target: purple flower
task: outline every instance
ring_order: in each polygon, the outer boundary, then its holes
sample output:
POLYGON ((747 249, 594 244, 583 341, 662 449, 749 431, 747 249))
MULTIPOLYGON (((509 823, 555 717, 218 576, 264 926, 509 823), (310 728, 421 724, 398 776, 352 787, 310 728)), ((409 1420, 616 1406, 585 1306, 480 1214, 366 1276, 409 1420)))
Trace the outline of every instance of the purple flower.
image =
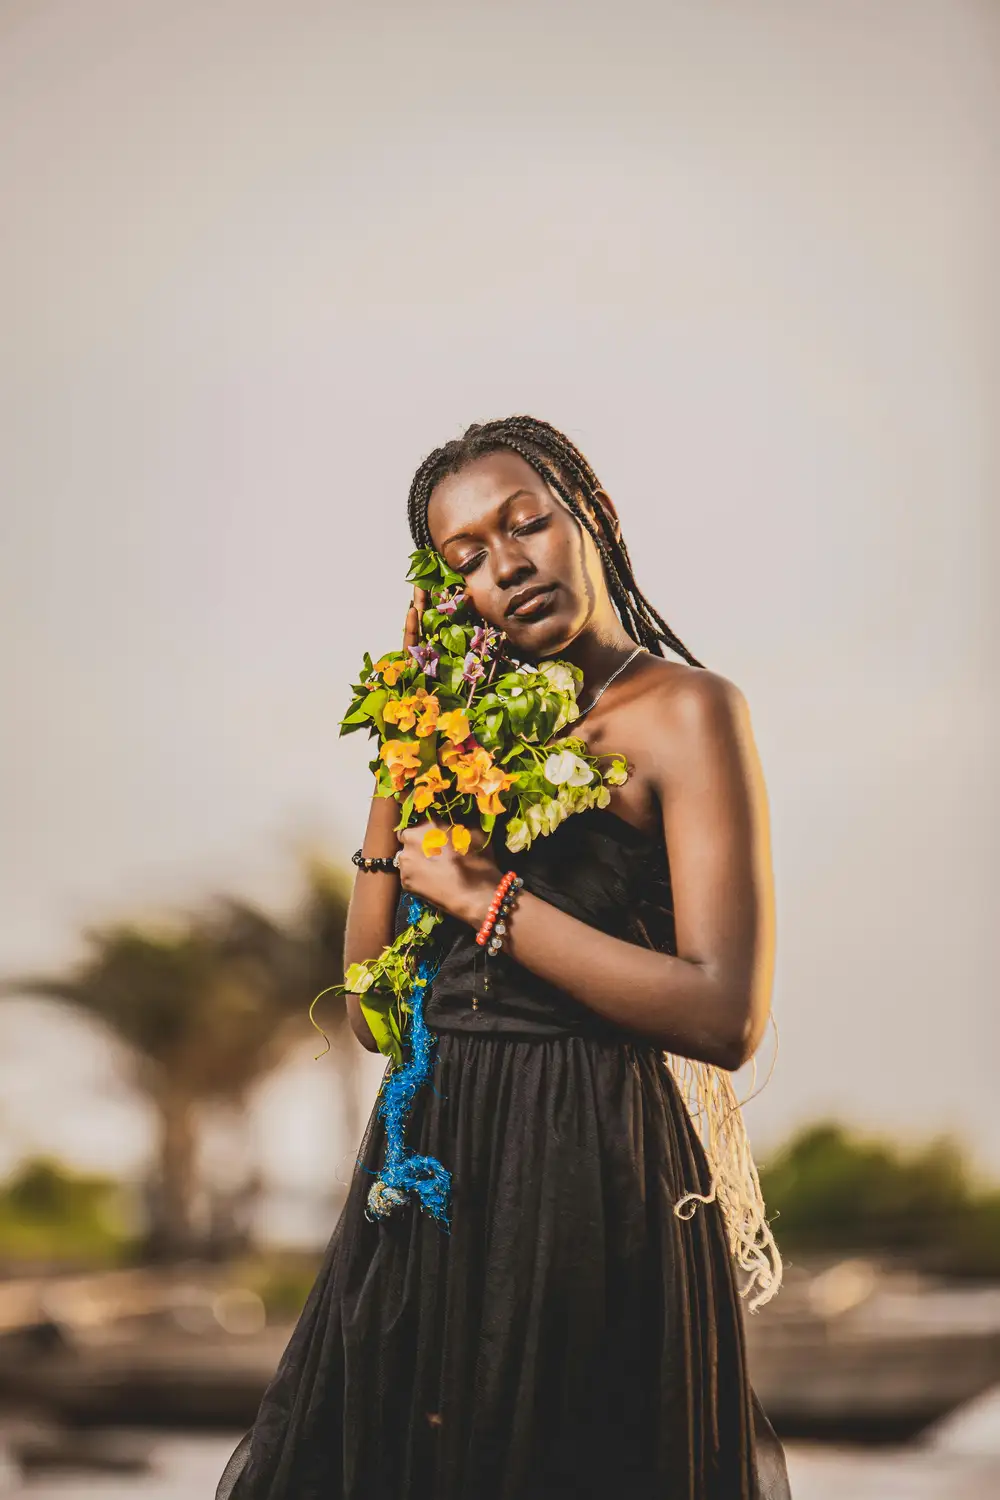
POLYGON ((475 631, 470 642, 470 652, 475 653, 482 653, 488 645, 487 630, 485 626, 480 625, 475 631))
POLYGON ((409 651, 427 678, 437 678, 439 654, 431 645, 423 646, 409 646, 409 651))
POLYGON ((472 684, 484 676, 485 670, 481 658, 470 649, 464 660, 462 677, 465 682, 472 684))
POLYGON ((464 590, 459 590, 453 597, 443 596, 437 601, 436 608, 440 612, 447 615, 452 615, 457 611, 459 607, 465 603, 465 594, 464 590))

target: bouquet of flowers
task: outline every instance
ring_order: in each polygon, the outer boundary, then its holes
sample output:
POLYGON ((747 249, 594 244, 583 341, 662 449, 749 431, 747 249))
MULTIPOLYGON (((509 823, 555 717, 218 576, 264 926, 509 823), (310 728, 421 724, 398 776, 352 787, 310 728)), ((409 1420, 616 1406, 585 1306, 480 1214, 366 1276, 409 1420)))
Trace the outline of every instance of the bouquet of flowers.
MULTIPOLYGON (((407 578, 428 592, 420 644, 373 659, 366 653, 341 734, 367 729, 380 743, 372 763, 378 797, 396 796, 400 803, 399 831, 420 819, 433 819, 421 842, 425 856, 434 858, 450 843, 460 856, 470 849, 472 828, 478 825, 490 839, 499 817, 506 847, 517 854, 576 812, 609 805, 610 787, 626 781, 626 762, 622 755, 592 757, 582 741, 563 732, 578 718, 577 696, 583 673, 565 660, 516 665, 504 655, 505 634, 481 622, 473 613, 461 578, 430 548, 414 552, 407 578)), ((343 987, 359 996, 362 1010, 380 1049, 398 1065, 402 1062, 402 1040, 420 957, 442 917, 433 909, 413 901, 413 920, 376 960, 349 966, 343 987)))

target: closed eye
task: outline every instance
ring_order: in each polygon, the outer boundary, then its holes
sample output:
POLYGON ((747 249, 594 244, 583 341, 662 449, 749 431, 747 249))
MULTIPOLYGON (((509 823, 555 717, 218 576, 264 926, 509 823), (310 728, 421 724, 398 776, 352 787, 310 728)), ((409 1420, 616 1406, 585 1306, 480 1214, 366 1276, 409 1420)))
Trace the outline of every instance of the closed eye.
POLYGON ((514 534, 519 536, 535 532, 545 528, 549 522, 549 516, 543 515, 529 521, 514 530, 514 534))
MULTIPOLYGON (((519 536, 530 534, 542 530, 549 524, 550 517, 546 515, 541 515, 514 529, 512 535, 519 536)), ((456 564, 456 570, 465 576, 477 569, 485 556, 485 552, 479 552, 468 559, 464 559, 456 564)))

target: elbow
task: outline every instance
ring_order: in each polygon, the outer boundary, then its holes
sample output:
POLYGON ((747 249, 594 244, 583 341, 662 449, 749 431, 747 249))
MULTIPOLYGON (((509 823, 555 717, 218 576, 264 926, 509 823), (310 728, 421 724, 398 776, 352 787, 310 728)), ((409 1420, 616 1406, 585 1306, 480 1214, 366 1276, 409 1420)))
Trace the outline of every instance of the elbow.
POLYGON ((715 1056, 711 1059, 714 1065, 727 1072, 736 1072, 752 1059, 760 1043, 760 1029, 751 1007, 741 1007, 740 1012, 716 1039, 715 1056))
POLYGON ((720 1044, 712 1061, 713 1065, 724 1071, 734 1073, 744 1066, 751 1058, 755 1049, 738 1038, 720 1044))
POLYGON ((376 1053, 380 1050, 377 1043, 371 1033, 365 1025, 352 1025, 352 1030, 356 1039, 367 1052, 376 1053))

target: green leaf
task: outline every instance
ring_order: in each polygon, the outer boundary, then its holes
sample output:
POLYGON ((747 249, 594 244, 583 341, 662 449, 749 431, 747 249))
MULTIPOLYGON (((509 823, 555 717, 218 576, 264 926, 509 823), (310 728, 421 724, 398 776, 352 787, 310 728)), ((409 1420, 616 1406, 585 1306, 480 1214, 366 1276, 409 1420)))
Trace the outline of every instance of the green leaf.
POLYGON ((506 709, 512 729, 515 733, 521 733, 529 713, 529 700, 527 694, 523 693, 515 697, 511 698, 506 705, 506 709))
POLYGON ((362 706, 352 706, 351 711, 340 721, 342 726, 350 726, 359 727, 370 719, 371 716, 362 706))
POLYGON ((375 976, 367 964, 356 962, 348 967, 345 974, 344 988, 348 993, 363 994, 375 984, 375 976))
POLYGON ((469 634, 461 625, 449 624, 440 630, 440 639, 447 650, 464 659, 468 646, 469 634))
POLYGON ((380 1052, 391 1058, 395 1066, 401 1066, 403 1061, 403 1052, 399 1028, 388 1005, 372 1004, 363 996, 360 1001, 360 1008, 380 1052))
POLYGON ((462 672, 463 668, 461 661, 443 659, 439 671, 439 678, 448 693, 458 697, 462 694, 463 684, 462 672))
POLYGON ((399 832, 408 826, 409 819, 412 812, 414 797, 411 791, 404 801, 402 805, 399 821, 395 827, 395 831, 399 832))
POLYGON ((435 733, 424 737, 419 740, 420 752, 419 757, 420 775, 436 763, 439 736, 435 733))
POLYGON ((503 710, 498 709, 478 720, 475 726, 475 732, 479 741, 489 748, 493 746, 498 740, 504 717, 503 710))
POLYGON ((376 724, 380 734, 385 735, 385 724, 383 716, 384 707, 389 697, 389 692, 385 687, 374 690, 367 695, 359 711, 362 712, 376 724))
POLYGON ((432 549, 422 548, 414 551, 411 555, 409 568, 406 576, 408 581, 414 582, 426 587, 428 582, 440 578, 441 574, 441 561, 438 554, 432 549))

